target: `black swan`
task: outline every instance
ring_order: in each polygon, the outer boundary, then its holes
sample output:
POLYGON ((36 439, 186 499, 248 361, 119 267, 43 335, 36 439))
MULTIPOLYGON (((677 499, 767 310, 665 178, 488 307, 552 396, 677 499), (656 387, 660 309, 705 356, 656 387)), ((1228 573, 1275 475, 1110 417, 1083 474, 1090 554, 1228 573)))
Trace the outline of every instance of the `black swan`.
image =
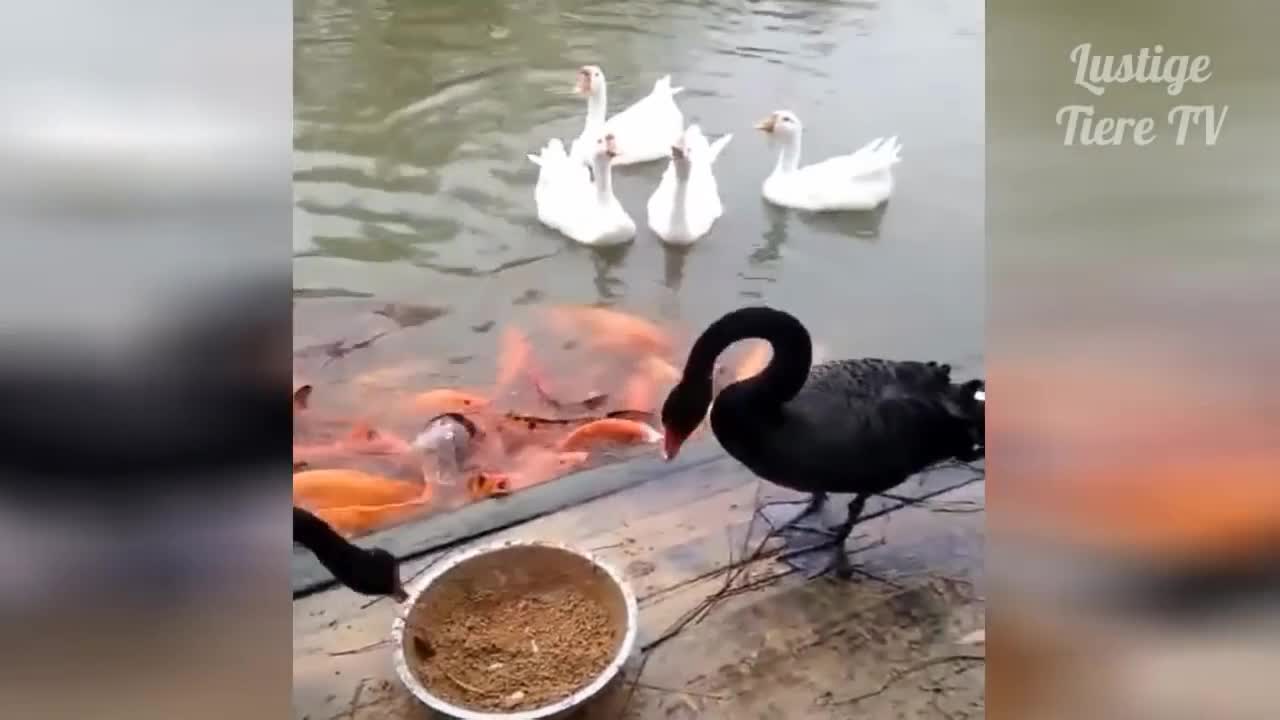
POLYGON ((329 570, 340 583, 360 594, 376 596, 390 596, 400 602, 408 598, 399 575, 398 561, 391 553, 381 548, 363 549, 349 542, 322 520, 311 513, 295 506, 293 510, 293 539, 310 551, 325 568, 329 570))
POLYGON ((869 497, 887 491, 930 466, 952 458, 966 463, 984 456, 985 386, 982 379, 953 384, 949 366, 932 362, 900 361, 867 358, 832 361, 812 366, 812 339, 803 324, 789 313, 766 307, 748 307, 733 311, 711 324, 693 345, 681 379, 666 398, 661 414, 665 458, 672 459, 706 415, 709 405, 711 429, 724 449, 759 477, 784 487, 813 494, 806 509, 779 529, 796 527, 801 519, 820 512, 829 493, 854 493, 846 520, 833 530, 834 548, 831 559, 815 576, 834 570, 844 577, 851 572, 843 545, 869 497), (735 342, 753 338, 765 339, 773 347, 773 359, 759 375, 726 386, 712 402, 712 375, 717 356, 735 342))

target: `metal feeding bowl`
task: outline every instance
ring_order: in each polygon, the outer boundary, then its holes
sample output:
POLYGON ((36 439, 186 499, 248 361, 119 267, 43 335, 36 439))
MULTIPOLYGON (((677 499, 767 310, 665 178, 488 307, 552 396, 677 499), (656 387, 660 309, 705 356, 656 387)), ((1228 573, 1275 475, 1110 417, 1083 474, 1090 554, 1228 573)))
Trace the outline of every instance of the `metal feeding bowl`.
POLYGON ((616 678, 633 649, 638 629, 638 610, 634 594, 618 572, 588 552, 552 542, 529 540, 508 540, 472 548, 455 554, 439 562, 408 588, 409 597, 392 626, 395 670, 403 683, 416 698, 438 713, 463 720, 541 720, 567 716, 597 695, 616 678), (499 591, 516 597, 527 588, 549 580, 570 583, 601 605, 615 630, 616 646, 609 662, 593 680, 569 696, 548 705, 532 709, 505 711, 479 711, 457 706, 429 690, 413 668, 424 661, 420 644, 411 629, 421 623, 430 628, 429 610, 433 599, 463 588, 499 591))

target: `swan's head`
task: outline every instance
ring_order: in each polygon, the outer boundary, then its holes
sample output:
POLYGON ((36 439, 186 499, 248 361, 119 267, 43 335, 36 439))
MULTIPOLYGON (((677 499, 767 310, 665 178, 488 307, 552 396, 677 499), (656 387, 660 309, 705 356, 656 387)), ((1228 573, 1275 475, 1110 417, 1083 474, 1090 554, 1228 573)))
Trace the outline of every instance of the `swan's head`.
POLYGON ((701 160, 709 147, 698 124, 691 124, 685 129, 680 138, 672 147, 671 156, 678 176, 687 177, 691 169, 692 161, 701 160))
POLYGON ((601 67, 594 65, 585 65, 579 69, 575 89, 576 94, 591 96, 597 96, 605 89, 605 77, 601 67))
POLYGON ((691 169, 691 150, 688 144, 682 139, 671 147, 671 156, 676 173, 679 177, 687 177, 691 169))
POLYGON ((799 119, 793 112, 786 110, 778 110, 755 124, 755 128, 763 131, 776 138, 785 139, 798 135, 801 131, 802 125, 799 119))
POLYGON ((663 431, 663 454, 667 461, 674 459, 682 446, 703 421, 712 400, 712 383, 710 375, 702 378, 684 378, 672 389, 664 402, 661 413, 661 419, 663 431))
POLYGON ((618 151, 615 136, 612 134, 606 134, 597 140, 594 157, 597 164, 607 164, 618 155, 618 151))
POLYGON ((365 595, 388 595, 400 603, 409 598, 401 582, 398 560, 389 551, 379 548, 363 550, 364 558, 361 562, 353 564, 344 574, 343 582, 352 589, 365 595))

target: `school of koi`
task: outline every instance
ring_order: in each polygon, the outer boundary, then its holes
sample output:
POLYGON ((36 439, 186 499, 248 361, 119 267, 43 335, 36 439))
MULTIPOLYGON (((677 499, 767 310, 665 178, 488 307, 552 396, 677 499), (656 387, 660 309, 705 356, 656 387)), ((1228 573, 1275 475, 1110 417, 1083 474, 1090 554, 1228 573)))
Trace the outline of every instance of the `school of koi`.
MULTIPOLYGON (((356 414, 325 407, 325 389, 294 375, 294 504, 312 511, 347 536, 360 535, 430 513, 510 493, 581 470, 660 450, 657 412, 668 389, 680 379, 678 334, 637 316, 598 307, 555 306, 544 308, 540 316, 555 334, 568 338, 572 351, 589 355, 590 363, 576 358, 554 373, 535 353, 529 332, 512 324, 500 332, 496 375, 490 387, 412 388, 361 406, 356 414)), ((765 343, 753 340, 744 351, 729 354, 716 373, 719 384, 751 376, 764 367, 771 353, 765 343)))

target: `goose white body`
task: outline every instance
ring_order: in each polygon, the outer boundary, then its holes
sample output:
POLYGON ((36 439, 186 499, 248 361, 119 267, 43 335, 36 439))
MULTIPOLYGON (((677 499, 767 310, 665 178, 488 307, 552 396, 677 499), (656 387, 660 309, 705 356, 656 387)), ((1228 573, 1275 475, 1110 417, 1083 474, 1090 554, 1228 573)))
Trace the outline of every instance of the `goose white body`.
POLYGON ((538 221, 575 241, 587 245, 619 245, 634 239, 636 225, 613 193, 611 165, 612 137, 600 139, 597 151, 592 157, 593 167, 590 171, 586 166, 569 158, 558 139, 551 140, 538 156, 529 155, 529 159, 541 168, 535 191, 538 221))
POLYGON ((678 154, 673 152, 671 161, 647 204, 647 224, 662 241, 676 245, 690 245, 707 234, 724 212, 713 170, 713 163, 732 138, 732 134, 727 134, 717 139, 715 143, 709 143, 697 124, 686 129, 678 154))
POLYGON ((779 146, 777 161, 773 170, 763 183, 762 194, 767 201, 778 206, 817 212, 872 210, 887 201, 894 190, 893 167, 899 163, 901 147, 896 137, 876 138, 852 153, 835 157, 807 166, 800 166, 802 130, 798 118, 786 111, 780 111, 756 126, 769 133, 779 146))
POLYGON ((612 134, 617 140, 617 155, 612 162, 615 167, 656 161, 669 156, 672 145, 680 139, 684 129, 683 114, 674 99, 684 88, 671 86, 671 78, 668 74, 656 80, 650 93, 622 111, 607 119, 607 84, 602 70, 597 66, 586 66, 579 71, 578 92, 587 95, 587 115, 582 132, 570 147, 570 157, 588 164, 595 142, 602 136, 612 134))

